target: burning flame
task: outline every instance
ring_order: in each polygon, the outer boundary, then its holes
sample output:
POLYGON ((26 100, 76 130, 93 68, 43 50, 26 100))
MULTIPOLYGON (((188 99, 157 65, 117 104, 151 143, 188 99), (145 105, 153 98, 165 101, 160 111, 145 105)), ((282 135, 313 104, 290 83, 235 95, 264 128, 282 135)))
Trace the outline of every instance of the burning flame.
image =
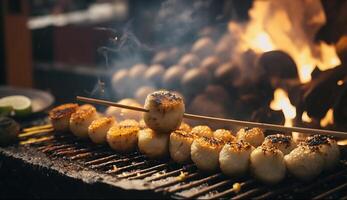
POLYGON ((329 109, 326 114, 324 118, 322 119, 321 119, 320 123, 321 127, 325 127, 329 125, 329 124, 333 124, 334 120, 333 115, 333 109, 329 109))
MULTIPOLYGON (((289 54, 293 59, 297 66, 299 78, 302 83, 306 83, 311 81, 311 74, 316 66, 323 71, 335 67, 341 63, 334 47, 323 42, 315 42, 314 38, 320 27, 326 23, 326 18, 320 1, 300 1, 282 0, 280 1, 254 1, 253 6, 249 13, 250 18, 250 22, 243 27, 237 26, 232 22, 230 22, 228 28, 231 33, 239 37, 241 41, 238 47, 240 51, 251 49, 258 53, 274 50, 281 50, 289 54)), ((270 108, 274 110, 282 110, 285 117, 285 126, 292 126, 292 121, 296 116, 296 109, 291 103, 286 92, 282 89, 276 89, 274 93, 274 99, 270 104, 270 108)), ((321 126, 325 126, 333 122, 332 109, 327 112, 325 119, 321 119, 321 126)), ((301 117, 304 122, 312 122, 305 111, 301 117)))
POLYGON ((296 109, 291 103, 288 97, 288 94, 282 89, 279 88, 275 90, 274 95, 274 99, 270 104, 270 108, 273 110, 282 110, 283 114, 284 112, 285 120, 285 126, 292 126, 292 120, 295 118, 296 114, 296 109))
MULTIPOLYGON (((334 47, 323 42, 315 43, 314 38, 315 34, 326 21, 322 6, 319 1, 299 1, 283 0, 281 1, 254 1, 253 7, 249 13, 251 20, 245 27, 241 36, 242 43, 240 48, 244 50, 251 49, 259 53, 274 50, 283 50, 291 56, 297 65, 298 69, 299 77, 302 83, 310 82, 311 78, 311 73, 317 65, 320 70, 327 70, 341 64, 334 47)), ((230 21, 229 28, 229 32, 235 33, 235 26, 230 21)))

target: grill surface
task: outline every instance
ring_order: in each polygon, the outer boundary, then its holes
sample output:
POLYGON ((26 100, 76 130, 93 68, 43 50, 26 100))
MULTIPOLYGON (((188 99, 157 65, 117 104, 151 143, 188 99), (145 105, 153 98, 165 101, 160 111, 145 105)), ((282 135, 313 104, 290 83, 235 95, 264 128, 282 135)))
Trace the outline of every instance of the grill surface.
POLYGON ((103 177, 97 180, 111 185, 125 189, 147 190, 164 195, 171 198, 220 198, 243 199, 253 198, 258 199, 276 198, 287 199, 308 198, 317 199, 336 198, 347 199, 347 168, 346 157, 343 153, 343 159, 340 166, 332 172, 323 174, 317 179, 308 183, 300 182, 293 178, 289 177, 284 181, 274 186, 265 185, 249 177, 238 179, 232 179, 227 177, 220 173, 206 174, 199 172, 194 164, 178 165, 169 160, 151 160, 137 152, 129 154, 119 154, 111 150, 105 145, 96 145, 88 141, 80 141, 72 135, 62 133, 44 132, 46 133, 35 134, 22 137, 18 146, 13 148, 29 149, 40 153, 46 155, 49 159, 56 160, 76 166, 80 169, 94 173, 103 177), (240 191, 235 187, 238 183, 241 187, 240 191))

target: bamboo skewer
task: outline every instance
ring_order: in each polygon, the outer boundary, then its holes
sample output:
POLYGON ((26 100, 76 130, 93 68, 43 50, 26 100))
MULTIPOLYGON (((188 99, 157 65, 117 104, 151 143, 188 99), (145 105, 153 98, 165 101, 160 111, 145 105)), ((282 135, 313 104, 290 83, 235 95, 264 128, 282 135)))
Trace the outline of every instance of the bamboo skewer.
MULTIPOLYGON (((334 136, 334 137, 347 138, 347 133, 345 132, 328 130, 297 127, 288 127, 280 125, 271 124, 246 121, 220 118, 207 116, 199 115, 184 113, 183 117, 188 119, 199 120, 204 120, 209 121, 226 123, 234 125, 249 127, 253 128, 256 127, 271 130, 285 132, 298 132, 308 134, 318 134, 334 136)), ((98 99, 76 96, 77 100, 82 101, 88 103, 98 104, 108 106, 112 106, 117 107, 144 112, 149 112, 148 110, 143 108, 132 106, 125 105, 109 101, 98 99)))

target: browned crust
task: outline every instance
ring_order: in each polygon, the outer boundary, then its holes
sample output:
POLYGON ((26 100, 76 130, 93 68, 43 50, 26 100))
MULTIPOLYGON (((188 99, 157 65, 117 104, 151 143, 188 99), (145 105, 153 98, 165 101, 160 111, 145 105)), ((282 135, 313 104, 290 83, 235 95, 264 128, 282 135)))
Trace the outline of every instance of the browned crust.
POLYGON ((279 153, 277 152, 281 152, 274 146, 270 145, 264 145, 264 144, 258 147, 259 148, 260 148, 264 155, 276 155, 279 153))
POLYGON ((193 139, 197 138, 197 136, 186 131, 182 130, 176 130, 171 133, 172 134, 176 137, 185 138, 189 138, 193 139))
POLYGON ((96 129, 101 126, 105 125, 109 125, 113 123, 115 121, 113 117, 104 117, 97 119, 93 121, 91 125, 88 127, 93 130, 94 129, 96 129))
POLYGON ((287 146, 285 147, 289 147, 292 143, 292 138, 290 136, 286 136, 282 134, 277 134, 275 135, 268 135, 265 139, 264 144, 282 144, 287 146))
POLYGON ((95 113, 96 115, 96 111, 95 107, 94 107, 90 105, 84 105, 82 108, 82 106, 77 109, 76 112, 72 113, 71 118, 71 120, 77 122, 81 122, 85 120, 85 119, 94 115, 95 113))
POLYGON ((53 120, 60 119, 67 116, 70 117, 72 113, 76 112, 77 108, 78 108, 78 104, 68 103, 69 104, 64 104, 56 107, 49 112, 49 118, 53 120))
POLYGON ((157 91, 150 94, 149 99, 152 103, 153 103, 161 110, 166 110, 174 108, 178 106, 179 105, 183 104, 183 98, 177 94, 167 91, 157 91))
POLYGON ((199 135, 199 133, 205 134, 204 133, 212 134, 212 132, 211 128, 205 125, 198 125, 200 126, 195 126, 191 131, 190 133, 197 135, 199 135))
POLYGON ((241 141, 237 141, 239 142, 227 142, 226 145, 228 145, 231 151, 232 150, 236 152, 245 151, 252 149, 250 148, 252 148, 252 144, 251 146, 248 142, 241 141))
POLYGON ((225 143, 222 141, 218 139, 214 138, 204 137, 205 136, 201 137, 195 140, 202 146, 203 146, 211 148, 221 148, 223 147, 225 143))
POLYGON ((127 120, 124 120, 120 122, 119 121, 118 127, 123 128, 133 127, 140 128, 140 124, 135 120, 129 119, 125 119, 127 120))

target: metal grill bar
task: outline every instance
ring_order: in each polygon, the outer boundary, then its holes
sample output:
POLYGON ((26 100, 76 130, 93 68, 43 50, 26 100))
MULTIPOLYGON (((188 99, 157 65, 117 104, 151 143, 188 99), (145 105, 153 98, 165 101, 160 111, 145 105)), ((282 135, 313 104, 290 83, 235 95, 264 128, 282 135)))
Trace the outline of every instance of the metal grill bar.
POLYGON ((288 197, 292 198, 299 197, 318 199, 336 197, 347 199, 345 190, 347 187, 346 176, 347 178, 347 165, 344 160, 340 167, 335 171, 329 174, 323 175, 317 180, 308 184, 300 182, 291 178, 275 186, 267 186, 249 178, 245 178, 238 181, 241 187, 240 191, 232 187, 236 180, 225 177, 222 173, 210 174, 204 174, 199 172, 194 164, 179 165, 172 162, 163 160, 159 161, 151 160, 137 152, 126 154, 119 154, 114 152, 106 146, 92 144, 91 142, 78 139, 71 135, 60 133, 53 134, 52 132, 42 133, 39 134, 25 135, 21 140, 21 144, 34 148, 50 157, 60 158, 65 159, 101 173, 117 177, 117 179, 140 180, 151 186, 153 192, 165 193, 173 198, 203 198, 216 199, 220 198, 243 199, 253 198, 258 199, 279 198, 288 197))

